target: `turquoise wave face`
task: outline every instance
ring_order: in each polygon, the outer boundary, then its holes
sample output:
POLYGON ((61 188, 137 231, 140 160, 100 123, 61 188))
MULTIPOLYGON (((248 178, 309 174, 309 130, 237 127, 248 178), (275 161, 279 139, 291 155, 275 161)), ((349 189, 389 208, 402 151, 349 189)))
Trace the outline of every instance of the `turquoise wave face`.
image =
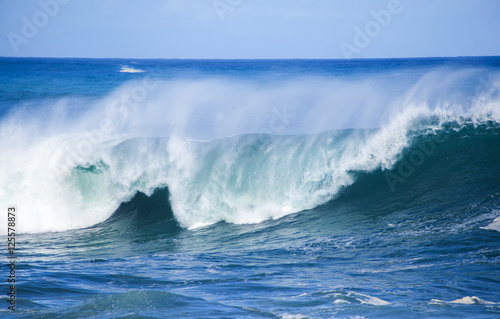
MULTIPOLYGON (((333 209, 340 203, 358 203, 360 211, 380 207, 381 213, 389 206, 413 208, 421 202, 424 196, 427 204, 439 204, 445 196, 457 202, 462 201, 469 202, 478 197, 486 197, 495 188, 499 175, 498 165, 500 158, 500 126, 491 123, 480 125, 462 125, 459 130, 449 127, 440 131, 418 135, 414 132, 409 145, 396 155, 392 165, 384 168, 378 161, 367 169, 367 163, 358 161, 357 165, 345 166, 353 163, 359 152, 351 153, 355 144, 360 145, 372 136, 377 134, 377 130, 363 131, 338 131, 306 136, 284 136, 250 135, 220 140, 209 143, 190 142, 198 160, 192 172, 182 172, 187 180, 182 191, 188 194, 179 205, 169 192, 169 177, 176 173, 166 173, 166 181, 158 183, 165 186, 151 186, 146 191, 155 193, 149 198, 142 192, 127 203, 122 204, 107 222, 124 219, 133 224, 136 218, 151 224, 168 222, 173 225, 192 226, 181 223, 191 217, 191 224, 204 223, 206 214, 212 218, 208 224, 220 221, 241 223, 246 221, 248 211, 254 219, 261 201, 282 208, 285 200, 308 203, 319 193, 319 199, 306 209, 326 205, 333 209), (191 206, 193 210, 176 212, 175 207, 191 206), (297 187, 295 198, 289 197, 291 187, 297 187), (213 204, 205 212, 203 199, 213 204), (331 176, 345 174, 342 180, 336 180, 331 176)), ((112 153, 120 158, 121 170, 130 171, 130 165, 145 167, 140 171, 140 179, 121 187, 128 187, 133 194, 140 185, 150 184, 148 168, 158 158, 166 158, 167 141, 156 139, 127 140, 114 148, 112 153), (136 149, 138 145, 147 150, 149 162, 141 156, 131 159, 129 152, 137 153, 136 149)), ((82 173, 75 176, 78 184, 94 189, 95 185, 85 185, 89 175, 98 183, 102 174, 112 174, 111 166, 102 164, 103 170, 92 165, 85 169, 77 168, 82 173)), ((309 213, 303 209, 285 212, 276 209, 271 219, 294 212, 309 213)), ((170 162, 158 169, 163 172, 174 169, 170 162)), ((270 218, 259 216, 257 222, 270 218)), ((373 161, 373 153, 367 159, 373 161)), ((179 186, 172 182, 173 188, 179 186)))
MULTIPOLYGON (((87 154, 71 152, 71 138, 48 138, 23 150, 20 154, 49 153, 43 161, 25 171, 6 171, 5 174, 19 174, 22 178, 5 192, 3 196, 23 196, 22 188, 30 188, 41 197, 22 199, 26 204, 41 205, 38 209, 27 213, 33 219, 23 224, 23 231, 34 232, 88 227, 107 220, 121 204, 131 200, 138 191, 150 196, 156 189, 167 188, 170 195, 169 201, 173 215, 182 228, 195 228, 223 221, 233 223, 256 223, 311 209, 333 200, 357 183, 361 177, 375 175, 384 177, 372 188, 396 194, 399 189, 406 189, 418 171, 437 160, 447 163, 442 170, 431 174, 434 181, 441 182, 440 176, 445 176, 445 181, 456 175, 462 178, 478 174, 473 167, 464 173, 456 174, 463 165, 476 162, 472 159, 457 159, 457 164, 446 159, 441 153, 448 148, 456 149, 461 153, 476 154, 478 146, 489 165, 480 161, 477 168, 496 171, 495 164, 498 158, 498 126, 493 113, 487 113, 480 118, 475 115, 457 115, 442 111, 431 111, 426 108, 409 108, 384 127, 377 129, 358 129, 329 131, 317 134, 295 135, 248 134, 209 141, 198 141, 173 135, 165 138, 123 138, 102 142, 85 149, 87 154), (444 168, 454 168, 445 175, 444 168), (26 184, 26 180, 32 180, 34 184, 26 184), (37 165, 45 168, 40 172, 37 165)), ((360 199, 370 194, 360 193, 360 199)))

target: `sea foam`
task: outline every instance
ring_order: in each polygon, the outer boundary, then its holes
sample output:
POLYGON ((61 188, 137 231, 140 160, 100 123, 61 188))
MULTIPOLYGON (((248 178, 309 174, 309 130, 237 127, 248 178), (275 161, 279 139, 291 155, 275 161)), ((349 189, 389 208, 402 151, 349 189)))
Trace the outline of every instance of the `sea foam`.
POLYGON ((490 230, 500 231, 500 216, 496 218, 495 218, 491 223, 484 227, 481 227, 481 229, 490 230))
POLYGON ((119 72, 124 73, 144 73, 145 71, 140 69, 132 68, 128 66, 122 66, 119 72))

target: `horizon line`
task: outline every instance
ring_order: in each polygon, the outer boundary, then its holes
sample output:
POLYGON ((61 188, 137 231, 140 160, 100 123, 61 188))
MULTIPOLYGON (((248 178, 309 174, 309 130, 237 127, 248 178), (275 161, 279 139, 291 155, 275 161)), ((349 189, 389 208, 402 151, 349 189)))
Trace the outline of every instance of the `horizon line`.
POLYGON ((25 56, 21 57, 17 56, 0 56, 0 58, 25 59, 93 59, 98 60, 98 59, 129 60, 218 60, 247 60, 245 61, 254 60, 252 61, 259 60, 332 60, 347 61, 366 60, 411 59, 428 59, 451 58, 489 58, 500 57, 500 55, 465 56, 459 56, 426 56, 404 57, 386 57, 364 58, 144 58, 122 57, 62 57, 40 56, 25 56))

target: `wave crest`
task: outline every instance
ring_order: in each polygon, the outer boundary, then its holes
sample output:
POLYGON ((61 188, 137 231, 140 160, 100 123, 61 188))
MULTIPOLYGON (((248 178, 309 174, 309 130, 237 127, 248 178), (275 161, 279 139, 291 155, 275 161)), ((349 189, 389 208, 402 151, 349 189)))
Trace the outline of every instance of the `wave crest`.
MULTIPOLYGON (((27 120, 15 115, 2 121, 2 147, 0 179, 9 182, 2 185, 0 195, 1 201, 15 204, 21 212, 19 232, 57 231, 90 226, 106 220, 121 204, 130 200, 138 191, 150 196, 156 189, 167 187, 171 195, 170 201, 175 217, 183 227, 194 228, 222 221, 237 223, 253 223, 313 208, 334 199, 340 191, 356 182, 356 173, 391 169, 401 158, 404 151, 419 139, 426 136, 489 125, 498 128, 500 109, 497 99, 490 94, 466 107, 432 106, 410 100, 390 111, 378 129, 329 130, 322 133, 300 134, 280 135, 265 133, 251 125, 238 130, 239 119, 229 125, 231 130, 215 130, 216 136, 223 131, 225 138, 211 138, 207 141, 194 140, 184 134, 193 121, 198 124, 207 121, 206 110, 199 114, 192 111, 201 109, 199 97, 192 97, 198 108, 160 116, 161 105, 153 102, 169 97, 173 108, 190 101, 184 93, 194 96, 193 92, 207 93, 207 88, 216 88, 217 93, 227 93, 227 86, 249 97, 250 92, 258 97, 247 108, 262 100, 265 105, 276 103, 276 94, 269 95, 269 89, 244 84, 230 85, 224 82, 187 82, 183 80, 175 83, 132 82, 103 99, 77 119, 64 118, 59 132, 47 131, 43 123, 47 115, 40 113, 27 120), (158 122, 155 116, 164 122, 166 129, 150 138, 140 137, 157 131, 143 130, 145 123, 158 122), (104 118, 110 110, 115 115, 97 131, 88 130, 95 124, 95 118, 104 118), (13 131, 19 132, 17 140, 7 139, 13 131), (128 104, 123 105, 123 92, 128 90, 128 104), (181 122, 180 127, 172 127, 174 122, 181 122), (243 133, 227 137, 229 132, 243 133)), ((302 116, 295 105, 292 111, 279 111, 273 115, 282 121, 290 119, 286 115, 302 116)), ((211 115, 206 127, 213 129, 221 118, 211 115)), ((277 87, 280 94, 299 88, 295 82, 291 87, 277 87)), ((316 114, 328 99, 322 99, 321 106, 307 115, 316 114)), ((306 109, 310 101, 306 98, 302 109, 306 109)), ((327 94, 325 88, 314 93, 327 94)), ((292 129, 291 124, 282 134, 292 129)))

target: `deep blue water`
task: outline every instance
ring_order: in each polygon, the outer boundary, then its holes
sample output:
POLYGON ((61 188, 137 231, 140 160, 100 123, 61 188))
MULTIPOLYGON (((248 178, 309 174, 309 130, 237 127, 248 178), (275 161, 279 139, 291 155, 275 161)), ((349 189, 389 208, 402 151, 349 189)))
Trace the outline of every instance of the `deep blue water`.
MULTIPOLYGON (((497 318, 500 312, 500 57, 361 60, 160 60, 0 58, 0 199, 2 206, 1 229, 7 229, 7 207, 16 206, 16 311, 8 310, 8 249, 4 250, 1 318, 332 318, 497 318)), ((7 247, 7 234, 2 230, 0 238, 7 247)))

